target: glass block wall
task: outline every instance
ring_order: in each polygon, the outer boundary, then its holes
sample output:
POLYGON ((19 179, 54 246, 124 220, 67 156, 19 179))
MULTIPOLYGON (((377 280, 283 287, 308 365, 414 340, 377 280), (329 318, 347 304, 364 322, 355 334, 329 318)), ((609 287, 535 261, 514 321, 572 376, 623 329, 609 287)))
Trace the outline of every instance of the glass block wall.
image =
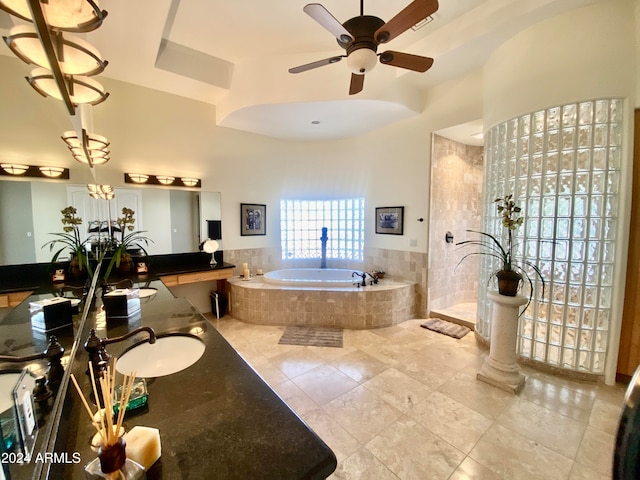
MULTIPOLYGON (((517 231, 517 256, 538 265, 546 281, 544 298, 540 281, 534 284, 534 299, 519 319, 517 351, 520 356, 561 368, 599 374, 604 372, 610 322, 611 292, 614 273, 615 244, 622 149, 623 99, 603 99, 557 106, 518 117, 493 127, 487 134, 485 142, 485 184, 482 229, 500 236, 504 233, 495 208, 494 199, 512 193, 518 205, 523 208, 525 222, 517 231)), ((486 290, 495 286, 479 281, 479 290, 477 331, 483 338, 490 338, 491 303, 486 298, 486 290)), ((480 278, 488 278, 498 266, 483 256, 480 267, 480 278)))

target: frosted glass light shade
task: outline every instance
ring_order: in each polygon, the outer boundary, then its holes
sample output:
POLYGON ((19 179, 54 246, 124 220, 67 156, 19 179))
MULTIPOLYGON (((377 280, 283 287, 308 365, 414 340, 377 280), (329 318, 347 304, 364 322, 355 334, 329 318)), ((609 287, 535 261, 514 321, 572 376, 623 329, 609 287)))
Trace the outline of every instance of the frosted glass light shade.
MULTIPOLYGON (((46 3, 42 2, 40 4, 48 24, 60 30, 79 32, 86 32, 94 30, 100 26, 108 13, 105 11, 100 11, 97 0, 48 0, 46 3)), ((0 0, 0 9, 1 9, 24 20, 33 21, 32 15, 27 0, 0 0)))
POLYGON ((100 198, 109 200, 115 197, 114 190, 114 186, 107 184, 87 184, 87 186, 89 193, 92 198, 100 198))
POLYGON ((55 178, 61 176, 64 171, 64 168, 60 167, 39 167, 40 172, 44 175, 51 178, 55 178))
POLYGON ((158 181, 159 182, 164 185, 170 185, 174 182, 175 178, 176 177, 168 176, 156 176, 156 177, 158 181))
POLYGON ((352 51, 348 56, 346 61, 349 68, 354 74, 363 74, 367 73, 373 69, 377 62, 377 53, 368 48, 360 48, 360 49, 352 51))
POLYGON ((130 174, 127 174, 133 182, 142 184, 147 182, 149 178, 149 175, 143 174, 134 174, 128 173, 130 174))
POLYGON ((197 178, 192 178, 182 177, 181 180, 184 185, 188 187, 193 187, 197 185, 199 181, 197 178))
MULTIPOLYGON (((73 35, 60 33, 51 37, 52 39, 61 71, 68 75, 95 75, 101 73, 108 63, 102 60, 100 52, 85 40, 73 35)), ((9 36, 4 37, 5 42, 15 55, 27 63, 31 63, 50 70, 51 66, 35 28, 31 25, 19 25, 11 28, 9 36)))
MULTIPOLYGON (((104 89, 100 83, 86 76, 65 76, 70 99, 74 105, 85 104, 96 105, 103 102, 109 95, 104 89)), ((44 68, 35 68, 27 79, 34 89, 44 96, 50 96, 59 100, 63 99, 52 72, 44 68)))
MULTIPOLYGON (((106 150, 110 143, 109 142, 106 137, 93 133, 86 133, 87 141, 87 148, 91 150, 106 150)), ((70 148, 83 148, 82 140, 78 138, 76 131, 66 131, 62 134, 62 138, 69 147, 70 148)))
POLYGON ((0 167, 8 173, 14 175, 21 175, 25 173, 28 169, 29 167, 26 165, 18 164, 2 163, 4 164, 0 164, 0 167))

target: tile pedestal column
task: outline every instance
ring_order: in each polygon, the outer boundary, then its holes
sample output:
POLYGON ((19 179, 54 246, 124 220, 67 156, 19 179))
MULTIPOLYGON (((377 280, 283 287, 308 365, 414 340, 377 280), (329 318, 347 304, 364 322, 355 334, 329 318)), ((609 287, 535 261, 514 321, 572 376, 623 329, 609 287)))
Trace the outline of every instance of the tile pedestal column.
POLYGON ((519 308, 527 302, 527 298, 521 295, 513 297, 501 295, 496 292, 488 292, 488 297, 493 303, 492 319, 490 341, 490 353, 477 376, 477 379, 513 393, 518 393, 524 385, 525 376, 520 373, 516 358, 516 348, 519 308))

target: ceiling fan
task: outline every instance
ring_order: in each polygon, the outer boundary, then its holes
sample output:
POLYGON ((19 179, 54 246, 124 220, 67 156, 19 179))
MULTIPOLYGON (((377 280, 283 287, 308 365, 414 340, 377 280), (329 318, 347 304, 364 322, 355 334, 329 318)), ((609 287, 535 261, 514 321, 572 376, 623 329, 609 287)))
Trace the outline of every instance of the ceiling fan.
POLYGON ((360 15, 350 19, 342 24, 323 6, 318 3, 311 3, 306 5, 303 10, 323 27, 335 36, 339 45, 346 50, 346 55, 338 55, 289 69, 290 73, 300 73, 323 66, 339 62, 342 58, 347 58, 347 64, 352 72, 349 95, 358 94, 363 88, 365 74, 372 70, 376 63, 376 57, 379 57, 380 63, 419 72, 426 72, 433 64, 432 58, 388 50, 378 54, 377 49, 379 44, 388 42, 398 36, 411 27, 434 13, 439 7, 437 0, 415 0, 402 10, 386 23, 378 17, 368 15, 364 15, 364 0, 360 0, 360 15))

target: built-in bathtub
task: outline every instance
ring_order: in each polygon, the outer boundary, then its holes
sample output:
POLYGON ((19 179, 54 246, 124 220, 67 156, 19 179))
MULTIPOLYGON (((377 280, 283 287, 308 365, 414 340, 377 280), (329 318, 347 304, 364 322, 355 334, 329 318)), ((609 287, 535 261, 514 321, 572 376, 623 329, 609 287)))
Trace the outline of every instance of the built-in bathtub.
POLYGON ((285 286, 314 287, 352 287, 356 282, 362 283, 362 272, 344 269, 329 268, 325 269, 301 268, 295 269, 286 269, 269 272, 264 275, 264 282, 271 284, 285 286))
MULTIPOLYGON (((263 276, 255 276, 248 280, 238 277, 228 278, 231 314, 235 318, 248 323, 267 325, 299 325, 363 329, 384 327, 400 323, 408 319, 415 318, 416 289, 414 283, 384 279, 377 284, 364 287, 351 285, 357 278, 349 278, 353 270, 341 270, 349 275, 346 285, 342 277, 342 287, 339 279, 334 277, 338 272, 320 273, 333 278, 334 284, 328 279, 323 280, 309 278, 315 269, 292 269, 267 273, 263 276), (298 271, 296 277, 292 277, 292 270, 298 271)), ((337 269, 326 269, 327 272, 337 269)))

